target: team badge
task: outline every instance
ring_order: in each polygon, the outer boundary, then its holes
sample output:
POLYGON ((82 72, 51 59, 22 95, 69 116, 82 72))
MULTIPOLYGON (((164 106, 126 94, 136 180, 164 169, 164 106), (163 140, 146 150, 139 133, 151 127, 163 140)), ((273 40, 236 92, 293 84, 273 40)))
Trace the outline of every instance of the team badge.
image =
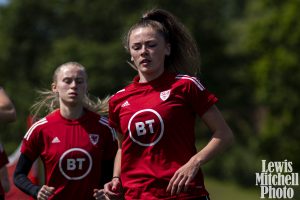
POLYGON ((98 143, 99 139, 99 135, 95 134, 89 134, 89 137, 92 144, 95 145, 98 143))
POLYGON ((170 95, 170 90, 165 90, 167 91, 164 91, 160 93, 160 97, 163 101, 167 100, 170 95))

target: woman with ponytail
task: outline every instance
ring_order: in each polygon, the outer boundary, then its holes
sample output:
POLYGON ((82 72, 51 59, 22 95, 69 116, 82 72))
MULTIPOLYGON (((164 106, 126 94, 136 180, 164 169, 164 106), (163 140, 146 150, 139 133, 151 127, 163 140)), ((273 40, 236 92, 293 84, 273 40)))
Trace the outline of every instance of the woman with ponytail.
POLYGON ((87 95, 87 75, 85 69, 81 64, 74 62, 68 62, 58 67, 54 72, 51 90, 46 90, 40 93, 40 97, 37 103, 33 107, 33 118, 38 119, 28 130, 24 137, 21 148, 21 154, 14 175, 14 182, 19 189, 35 198, 39 200, 44 200, 48 199, 55 200, 73 199, 80 200, 90 200, 101 197, 105 198, 102 190, 104 183, 111 179, 114 158, 117 148, 114 129, 109 126, 107 118, 103 116, 107 109, 107 101, 101 102, 102 101, 93 102, 87 95), (33 163, 39 156, 44 164, 45 178, 45 185, 41 186, 33 184, 27 177, 33 163))
POLYGON ((114 170, 114 177, 109 183, 105 184, 104 191, 110 199, 122 198, 122 192, 126 200, 140 199, 151 200, 163 199, 167 200, 184 200, 189 199, 206 200, 210 198, 205 186, 201 167, 218 153, 224 150, 232 141, 233 135, 231 130, 223 118, 216 105, 217 100, 216 96, 207 90, 199 79, 195 77, 199 67, 199 53, 195 42, 184 26, 170 12, 160 9, 154 9, 145 13, 139 21, 130 28, 124 40, 124 45, 131 58, 130 65, 137 70, 137 75, 129 85, 115 94, 109 101, 109 124, 116 129, 118 133, 119 148, 116 156, 114 170), (212 132, 212 138, 205 147, 197 151, 195 144, 195 121, 197 114, 212 132))

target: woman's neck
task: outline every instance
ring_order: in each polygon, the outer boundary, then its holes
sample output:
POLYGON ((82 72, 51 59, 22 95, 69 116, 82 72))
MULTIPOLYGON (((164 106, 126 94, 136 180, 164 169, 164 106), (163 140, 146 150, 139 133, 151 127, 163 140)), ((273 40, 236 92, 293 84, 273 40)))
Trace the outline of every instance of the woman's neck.
POLYGON ((60 111, 61 114, 64 118, 72 120, 80 118, 84 113, 84 109, 82 105, 74 106, 62 106, 61 104, 60 111))
POLYGON ((145 73, 139 71, 139 78, 140 76, 139 82, 142 83, 146 83, 156 79, 157 78, 161 76, 164 72, 164 70, 162 70, 158 71, 159 72, 149 74, 145 73))

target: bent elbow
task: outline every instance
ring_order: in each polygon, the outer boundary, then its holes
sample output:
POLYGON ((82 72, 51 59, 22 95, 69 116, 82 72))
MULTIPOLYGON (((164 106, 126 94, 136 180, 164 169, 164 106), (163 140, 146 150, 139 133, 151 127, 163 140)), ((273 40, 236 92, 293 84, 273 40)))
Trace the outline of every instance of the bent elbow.
POLYGON ((16 170, 15 171, 13 175, 13 184, 18 187, 19 187, 19 182, 24 176, 25 178, 25 175, 21 173, 16 170))

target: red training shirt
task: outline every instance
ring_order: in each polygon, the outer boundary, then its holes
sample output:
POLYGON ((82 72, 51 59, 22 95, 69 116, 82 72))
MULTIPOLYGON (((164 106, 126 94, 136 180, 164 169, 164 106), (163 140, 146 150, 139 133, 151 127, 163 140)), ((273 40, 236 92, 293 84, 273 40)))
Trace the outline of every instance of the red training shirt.
POLYGON ((204 87, 197 78, 188 76, 164 72, 161 76, 154 80, 147 83, 139 83, 139 76, 135 77, 132 83, 114 95, 110 100, 109 115, 110 125, 115 128, 124 136, 122 147, 121 176, 126 200, 135 199, 181 199, 196 198, 202 196, 208 195, 204 185, 203 176, 200 169, 187 193, 182 192, 180 195, 171 197, 166 191, 169 182, 176 170, 189 161, 190 158, 198 152, 195 146, 195 123, 196 115, 202 116, 218 99, 204 87))
POLYGON ((116 142, 114 138, 114 130, 108 126, 108 122, 107 118, 98 116, 98 114, 88 111, 80 118, 76 120, 70 120, 63 118, 58 110, 33 124, 24 137, 22 145, 21 152, 34 161, 40 156, 45 168, 45 183, 46 185, 55 187, 55 194, 50 197, 51 200, 59 200, 72 199, 81 200, 94 199, 93 194, 93 189, 99 189, 101 166, 101 161, 114 158, 116 151, 116 142))

